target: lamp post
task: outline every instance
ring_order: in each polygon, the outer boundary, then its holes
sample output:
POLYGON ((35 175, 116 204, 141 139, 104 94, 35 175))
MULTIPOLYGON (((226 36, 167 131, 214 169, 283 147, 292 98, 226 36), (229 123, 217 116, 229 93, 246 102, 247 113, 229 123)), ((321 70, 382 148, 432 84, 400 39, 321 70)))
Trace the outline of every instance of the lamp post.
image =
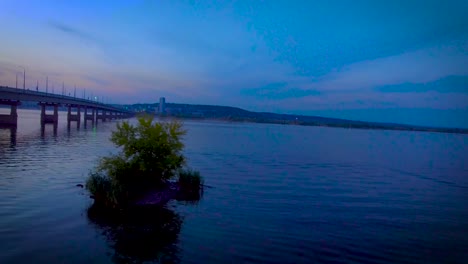
POLYGON ((25 90, 25 77, 26 71, 25 67, 21 66, 17 66, 23 69, 24 70, 23 75, 23 90, 25 90))

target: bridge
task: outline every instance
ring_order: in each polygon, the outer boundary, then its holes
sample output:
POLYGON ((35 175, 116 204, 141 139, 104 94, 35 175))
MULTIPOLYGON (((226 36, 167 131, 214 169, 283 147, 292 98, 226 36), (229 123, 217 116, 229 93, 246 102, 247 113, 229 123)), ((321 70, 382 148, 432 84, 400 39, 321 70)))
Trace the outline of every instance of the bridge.
POLYGON ((41 116, 40 121, 42 125, 49 123, 57 125, 58 121, 58 108, 62 106, 68 107, 67 123, 69 128, 71 122, 76 122, 79 129, 81 121, 81 109, 84 113, 83 121, 86 128, 87 121, 91 121, 93 127, 100 119, 103 123, 107 120, 121 118, 127 118, 132 116, 133 112, 107 104, 87 99, 38 91, 29 90, 0 86, 0 105, 6 105, 10 106, 10 114, 6 114, 0 115, 0 126, 9 126, 16 127, 18 118, 17 109, 18 105, 25 101, 37 102, 41 110, 41 116), (53 114, 47 114, 47 107, 53 108, 53 114))

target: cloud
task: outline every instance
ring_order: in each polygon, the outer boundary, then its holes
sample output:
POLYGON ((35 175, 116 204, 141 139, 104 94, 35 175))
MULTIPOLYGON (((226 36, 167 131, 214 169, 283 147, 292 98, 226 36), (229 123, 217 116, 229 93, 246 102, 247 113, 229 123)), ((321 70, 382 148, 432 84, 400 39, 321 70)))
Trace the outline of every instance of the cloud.
POLYGON ((461 44, 456 44, 439 46, 398 55, 355 63, 344 67, 321 78, 314 86, 323 91, 349 91, 367 89, 389 85, 394 85, 408 83, 425 83, 435 81, 439 79, 454 75, 463 76, 468 75, 468 41, 461 44))
POLYGON ((63 33, 88 41, 99 42, 98 38, 97 38, 91 34, 77 28, 55 21, 49 21, 49 26, 63 33))
POLYGON ((87 75, 86 75, 82 77, 84 78, 83 79, 90 81, 99 86, 107 86, 111 84, 111 82, 107 80, 91 76, 87 75))
POLYGON ((320 95, 321 93, 315 90, 306 90, 298 88, 292 87, 286 82, 278 82, 276 83, 271 83, 267 85, 263 86, 259 88, 243 89, 240 91, 241 95, 244 95, 262 99, 266 99, 279 100, 289 98, 298 98, 308 96, 316 95, 320 95))
POLYGON ((450 76, 438 80, 433 82, 423 83, 405 83, 393 85, 389 85, 378 87, 374 90, 382 92, 395 92, 399 93, 412 92, 423 92, 434 91, 442 93, 455 92, 464 93, 468 93, 468 76, 450 76))
MULTIPOLYGON (((418 50, 456 39, 468 38, 468 18, 465 11, 468 6, 467 1, 449 0, 442 3, 436 0, 418 1, 379 1, 365 0, 363 1, 342 1, 338 4, 334 1, 304 1, 299 4, 290 3, 286 1, 281 3, 266 1, 261 2, 260 7, 250 8, 247 15, 250 19, 252 26, 279 55, 278 59, 294 65, 298 73, 304 76, 311 75, 321 76, 333 69, 339 68, 344 64, 356 63, 360 61, 376 59, 418 50)), ((253 5, 249 2, 241 5, 253 5)))
POLYGON ((449 109, 455 110, 460 109, 468 110, 468 94, 464 93, 441 93, 432 91, 428 92, 413 92, 391 93, 371 92, 366 91, 362 92, 355 92, 351 94, 345 93, 341 93, 323 94, 319 96, 311 96, 299 98, 289 98, 279 101, 278 106, 281 106, 283 111, 304 111, 333 109, 337 110, 358 109, 369 109, 370 112, 374 109, 403 108, 425 108, 446 110, 449 109))

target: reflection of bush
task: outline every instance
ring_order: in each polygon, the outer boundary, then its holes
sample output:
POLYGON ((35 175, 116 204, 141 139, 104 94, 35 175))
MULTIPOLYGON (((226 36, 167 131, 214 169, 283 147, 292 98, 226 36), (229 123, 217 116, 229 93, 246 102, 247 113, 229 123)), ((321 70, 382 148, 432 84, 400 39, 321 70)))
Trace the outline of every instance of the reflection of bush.
POLYGON ((95 204, 89 208, 87 213, 89 220, 103 230, 104 234, 110 243, 115 252, 113 256, 113 261, 117 263, 136 263, 156 261, 160 263, 175 263, 179 260, 177 255, 178 251, 176 244, 182 223, 181 217, 177 214, 169 209, 158 207, 140 207, 127 210, 112 210, 100 207, 95 204))
POLYGON ((196 204, 200 201, 203 196, 203 189, 198 189, 200 190, 183 191, 178 193, 176 197, 176 200, 181 202, 185 202, 189 204, 196 204))

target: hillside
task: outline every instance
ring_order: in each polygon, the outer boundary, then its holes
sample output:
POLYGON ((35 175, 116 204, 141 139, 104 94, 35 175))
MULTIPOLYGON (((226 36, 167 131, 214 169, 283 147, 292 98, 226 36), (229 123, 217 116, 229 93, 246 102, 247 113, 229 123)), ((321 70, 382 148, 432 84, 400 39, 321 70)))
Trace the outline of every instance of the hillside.
MULTIPOLYGON (((373 129, 423 131, 468 134, 468 129, 452 128, 443 128, 416 126, 401 124, 358 121, 334 118, 329 118, 317 116, 282 114, 263 112, 254 112, 235 107, 210 105, 196 105, 188 104, 166 103, 166 112, 164 115, 182 118, 213 119, 220 120, 246 122, 284 124, 311 126, 339 127, 348 128, 373 129)), ((123 105, 129 109, 140 112, 157 113, 158 103, 152 104, 143 104, 123 105)))

